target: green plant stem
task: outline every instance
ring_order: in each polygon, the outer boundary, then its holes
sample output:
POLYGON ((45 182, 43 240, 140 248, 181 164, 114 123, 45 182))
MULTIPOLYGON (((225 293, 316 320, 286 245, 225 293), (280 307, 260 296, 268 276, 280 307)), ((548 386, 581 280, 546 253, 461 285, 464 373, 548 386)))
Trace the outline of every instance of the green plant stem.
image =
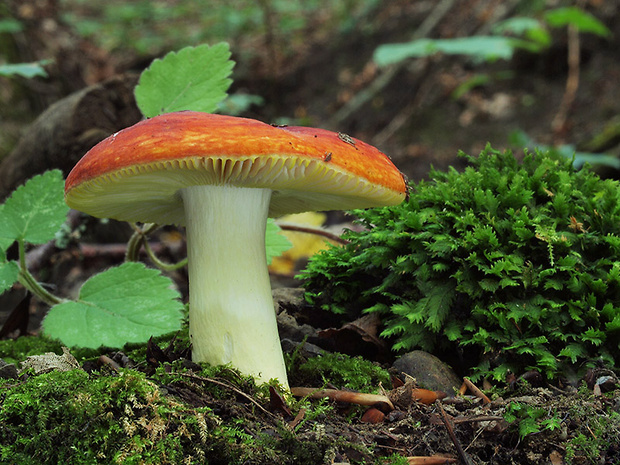
POLYGON ((28 270, 26 264, 25 244, 22 239, 18 240, 19 256, 19 282, 25 286, 25 287, 42 301, 50 306, 56 305, 65 301, 65 300, 58 297, 51 293, 41 286, 41 285, 28 270))
POLYGON ((125 261, 138 261, 138 258, 140 249, 145 242, 145 237, 159 227, 156 223, 145 223, 142 227, 138 227, 134 222, 132 225, 134 232, 127 244, 127 249, 125 257, 125 261))
POLYGON ((159 259, 154 252, 146 239, 147 235, 151 233, 159 227, 159 225, 152 223, 146 223, 141 227, 131 223, 134 230, 133 234, 128 242, 125 261, 138 261, 139 253, 141 247, 144 247, 146 254, 156 267, 164 271, 173 271, 181 268, 187 265, 187 257, 177 263, 171 264, 166 263, 159 259))
POLYGON ((158 258, 150 246, 146 239, 143 243, 147 255, 156 267, 164 271, 173 271, 181 268, 187 265, 188 259, 186 258, 176 263, 169 264, 164 262, 158 258))

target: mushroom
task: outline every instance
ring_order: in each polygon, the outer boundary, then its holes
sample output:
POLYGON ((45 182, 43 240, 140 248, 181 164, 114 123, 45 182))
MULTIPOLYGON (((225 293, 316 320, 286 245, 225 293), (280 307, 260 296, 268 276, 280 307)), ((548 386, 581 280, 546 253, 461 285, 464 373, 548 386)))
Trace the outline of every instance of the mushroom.
POLYGON ((287 388, 287 376, 277 329, 265 252, 265 230, 267 217, 307 211, 362 208, 398 204, 406 198, 407 190, 405 179, 387 157, 374 147, 340 133, 302 127, 274 126, 250 119, 186 111, 161 115, 141 122, 112 135, 95 146, 80 160, 66 179, 65 196, 68 206, 94 216, 120 220, 185 226, 188 252, 189 298, 189 325, 193 361, 214 364, 229 364, 263 382, 275 378, 287 388))

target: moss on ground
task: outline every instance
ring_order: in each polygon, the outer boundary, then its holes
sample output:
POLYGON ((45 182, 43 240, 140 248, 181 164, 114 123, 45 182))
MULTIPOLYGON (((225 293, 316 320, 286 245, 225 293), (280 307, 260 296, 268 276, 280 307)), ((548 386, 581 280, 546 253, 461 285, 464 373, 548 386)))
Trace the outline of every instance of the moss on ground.
MULTIPOLYGON (((416 404, 380 424, 360 423, 363 408, 320 400, 269 397, 269 386, 255 386, 253 380, 228 367, 200 367, 181 357, 172 357, 173 362, 151 363, 157 349, 126 348, 126 368, 93 362, 100 353, 73 351, 82 364, 97 368, 89 372, 79 369, 38 374, 22 373, 18 379, 0 380, 0 464, 213 464, 313 465, 336 462, 383 465, 406 463, 404 456, 440 453, 455 457, 455 447, 444 426, 437 422, 437 406, 416 404)), ((601 463, 620 463, 617 438, 620 433, 619 390, 593 397, 591 389, 561 392, 543 388, 531 388, 527 384, 516 391, 502 390, 492 405, 482 410, 471 398, 443 405, 451 417, 513 416, 512 423, 492 421, 486 428, 475 420, 459 422, 453 426, 475 462, 508 465, 538 462, 561 456, 567 465, 590 463, 598 457, 604 457, 601 463)), ((307 361, 294 357, 290 381, 297 386, 312 378, 315 386, 334 382, 341 388, 354 388, 368 380, 363 390, 372 391, 381 383, 386 383, 385 372, 363 359, 335 354, 307 361)), ((21 338, 16 341, 0 341, 0 357, 17 363, 27 355, 49 351, 61 352, 60 345, 38 338, 21 338)))
MULTIPOLYGON (((312 413, 312 404, 305 400, 306 416, 302 430, 290 428, 283 417, 269 412, 269 386, 256 387, 252 380, 227 367, 198 367, 181 358, 171 363, 163 363, 156 369, 143 362, 148 356, 146 347, 134 347, 125 351, 135 363, 130 368, 114 369, 106 364, 89 373, 80 369, 39 374, 23 373, 18 379, 0 380, 0 464, 53 464, 60 463, 83 464, 105 463, 140 464, 321 464, 337 449, 360 449, 363 456, 371 456, 367 446, 351 444, 336 434, 327 433, 318 425, 333 409, 318 408, 312 413)), ((43 338, 25 337, 12 341, 0 341, 0 358, 17 364, 28 356, 48 352, 62 353, 60 344, 43 338)), ((350 372, 363 377, 362 366, 377 376, 377 367, 352 358, 350 372)), ((96 351, 72 351, 81 363, 93 365, 100 353, 96 351)), ((346 368, 345 358, 341 357, 339 366, 346 368)), ((288 399, 288 405, 296 405, 295 399, 288 399)), ((163 347, 168 342, 160 339, 163 347)))
MULTIPOLYGON (((183 396, 190 383, 174 381, 167 387, 160 386, 135 369, 112 374, 86 373, 80 369, 66 372, 55 371, 29 377, 25 380, 5 380, 0 387, 2 391, 0 415, 0 463, 29 464, 54 464, 61 463, 82 464, 105 463, 175 464, 188 463, 230 464, 243 463, 320 463, 327 445, 316 441, 305 443, 294 438, 275 422, 271 431, 261 431, 260 418, 236 404, 234 391, 229 403, 213 402, 218 406, 227 405, 231 412, 219 412, 208 406, 194 406, 176 399, 170 392, 183 396)), ((209 403, 213 396, 206 391, 201 393, 192 392, 196 403, 209 403)))
POLYGON ((362 392, 377 392, 381 386, 390 386, 390 376, 388 372, 376 364, 359 356, 353 357, 338 353, 332 353, 308 359, 302 363, 294 362, 287 364, 291 367, 292 375, 298 378, 298 385, 320 386, 329 383, 336 386, 362 392))

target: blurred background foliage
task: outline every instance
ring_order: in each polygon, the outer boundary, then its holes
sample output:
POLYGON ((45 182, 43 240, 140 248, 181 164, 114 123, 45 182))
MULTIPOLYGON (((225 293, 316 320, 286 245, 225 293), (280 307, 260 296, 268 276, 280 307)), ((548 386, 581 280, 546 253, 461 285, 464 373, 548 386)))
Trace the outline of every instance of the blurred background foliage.
POLYGON ((617 52, 620 41, 619 0, 440 0, 434 1, 378 0, 111 0, 102 3, 83 0, 7 0, 0 5, 0 159, 12 151, 29 124, 53 103, 74 92, 122 73, 138 73, 155 58, 188 45, 228 41, 236 64, 232 97, 220 111, 280 123, 309 124, 346 132, 373 143, 390 155, 411 179, 425 178, 431 163, 439 169, 455 163, 458 149, 477 154, 489 141, 497 148, 517 148, 523 143, 579 152, 581 158, 616 172, 620 150, 619 100, 620 62, 617 52), (605 157, 591 158, 601 152, 605 157))
POLYGON ((253 0, 201 0, 197 1, 179 0, 162 1, 140 0, 131 2, 119 0, 97 3, 86 0, 62 0, 61 7, 67 12, 62 16, 69 24, 73 25, 81 36, 90 38, 102 48, 113 51, 132 49, 139 55, 158 55, 168 50, 202 42, 227 41, 240 53, 252 53, 252 41, 266 34, 287 38, 279 43, 285 53, 294 53, 296 48, 304 44, 306 30, 310 28, 322 29, 324 33, 345 32, 355 27, 356 17, 363 16, 378 5, 379 0, 253 0))

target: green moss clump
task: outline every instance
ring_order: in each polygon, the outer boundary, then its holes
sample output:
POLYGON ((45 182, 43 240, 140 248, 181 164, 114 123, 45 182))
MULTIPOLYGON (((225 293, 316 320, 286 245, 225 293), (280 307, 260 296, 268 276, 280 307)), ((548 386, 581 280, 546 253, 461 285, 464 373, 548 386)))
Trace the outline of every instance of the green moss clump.
POLYGON ((64 463, 81 464, 104 463, 183 463, 183 451, 191 452, 196 458, 205 453, 199 449, 205 446, 210 419, 208 409, 198 410, 187 416, 187 407, 162 397, 158 388, 138 373, 127 372, 117 376, 90 376, 79 369, 67 372, 53 372, 35 376, 3 393, 0 415, 0 458, 3 463, 27 464, 32 463, 64 463))
POLYGON ((42 336, 23 336, 16 339, 10 339, 0 340, 0 358, 7 363, 15 363, 23 361, 29 356, 34 355, 38 355, 49 352, 53 352, 57 354, 62 354, 62 344, 58 341, 53 340, 42 336))
POLYGON ((291 366, 291 376, 297 385, 308 386, 318 386, 330 383, 340 388, 363 392, 376 392, 380 386, 387 388, 391 385, 390 376, 388 372, 376 364, 361 357, 352 357, 341 354, 335 353, 313 357, 297 366, 291 366))
POLYGON ((409 200, 398 206, 354 212, 365 229, 360 232, 347 231, 344 236, 349 242, 345 247, 334 247, 314 257, 301 275, 309 301, 332 311, 356 316, 364 312, 379 312, 385 325, 381 336, 392 340, 397 351, 419 348, 437 353, 452 354, 461 353, 478 374, 490 374, 502 380, 508 370, 538 369, 553 378, 575 365, 584 369, 599 358, 611 364, 620 359, 620 187, 615 180, 602 180, 588 169, 576 170, 570 160, 542 153, 526 154, 521 164, 510 152, 500 153, 487 147, 478 158, 467 157, 470 166, 463 172, 431 170, 430 180, 414 185, 409 200))

